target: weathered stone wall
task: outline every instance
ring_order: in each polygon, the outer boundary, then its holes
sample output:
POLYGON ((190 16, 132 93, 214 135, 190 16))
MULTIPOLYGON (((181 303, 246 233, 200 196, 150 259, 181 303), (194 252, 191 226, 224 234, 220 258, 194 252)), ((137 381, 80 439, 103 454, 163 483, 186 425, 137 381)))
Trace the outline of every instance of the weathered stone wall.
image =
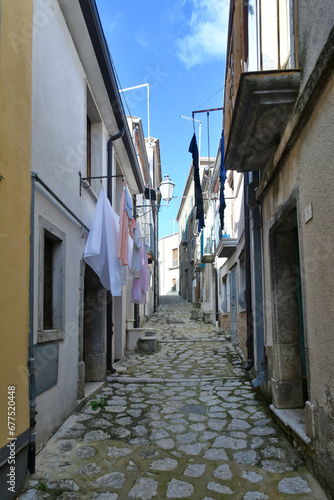
POLYGON ((238 339, 239 347, 240 347, 245 358, 246 359, 248 358, 247 351, 246 343, 247 337, 247 315, 246 311, 240 311, 238 315, 238 339))

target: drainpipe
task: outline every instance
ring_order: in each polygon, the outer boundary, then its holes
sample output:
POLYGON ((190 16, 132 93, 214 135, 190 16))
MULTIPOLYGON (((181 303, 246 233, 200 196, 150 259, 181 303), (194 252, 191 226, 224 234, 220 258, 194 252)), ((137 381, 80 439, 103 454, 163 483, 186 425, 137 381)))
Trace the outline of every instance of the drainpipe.
POLYGON ((216 267, 216 263, 214 263, 215 284, 215 323, 216 329, 219 325, 219 317, 218 298, 218 271, 216 267))
POLYGON ((159 278, 158 257, 158 220, 159 214, 158 212, 154 215, 155 219, 155 248, 154 275, 154 312, 156 312, 159 304, 159 282, 160 276, 159 278))
POLYGON ((36 429, 35 431, 36 422, 35 417, 37 413, 36 410, 36 405, 35 376, 34 343, 33 338, 34 314, 34 227, 35 191, 34 178, 32 174, 31 181, 31 198, 30 221, 30 270, 29 293, 29 349, 28 353, 29 357, 28 363, 29 381, 29 397, 30 419, 30 432, 28 450, 28 470, 32 475, 35 471, 36 441, 36 429))
POLYGON ((256 378, 251 381, 253 387, 259 387, 265 380, 265 365, 264 342, 264 318, 263 295, 263 279, 262 256, 262 228, 260 207, 257 204, 253 209, 253 234, 254 256, 254 285, 256 309, 255 320, 256 346, 256 378))
MULTIPOLYGON (((139 304, 134 304, 134 328, 139 328, 140 326, 140 321, 139 308, 139 304)), ((135 219, 137 219, 136 210, 136 200, 134 196, 133 205, 133 214, 135 219)))
MULTIPOLYGON (((107 368, 111 373, 115 373, 116 369, 112 365, 112 348, 113 326, 113 319, 112 296, 108 290, 107 295, 107 368)), ((113 141, 117 140, 123 136, 125 132, 124 126, 118 133, 110 137, 107 144, 107 167, 108 171, 107 174, 108 176, 107 195, 111 205, 112 205, 112 163, 113 141)))
POLYGON ((250 243, 250 212, 248 202, 249 172, 244 172, 244 208, 245 230, 245 260, 246 282, 245 298, 246 306, 247 328, 247 338, 246 342, 247 352, 247 364, 244 370, 249 371, 254 366, 254 349, 253 345, 254 339, 253 316, 251 286, 252 288, 251 275, 251 266, 250 243))

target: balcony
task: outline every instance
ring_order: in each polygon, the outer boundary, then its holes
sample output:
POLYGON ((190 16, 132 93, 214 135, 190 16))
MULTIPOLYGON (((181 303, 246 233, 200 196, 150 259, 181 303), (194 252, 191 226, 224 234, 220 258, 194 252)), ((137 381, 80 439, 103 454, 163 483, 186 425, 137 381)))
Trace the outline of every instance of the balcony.
POLYGON ((204 271, 205 267, 205 263, 201 263, 201 251, 199 246, 197 246, 195 250, 194 269, 194 271, 199 272, 200 272, 204 271))
POLYGON ((184 230, 182 231, 181 244, 182 245, 186 246, 187 244, 187 232, 188 231, 184 230))
POLYGON ((236 170, 240 172, 263 170, 275 152, 294 108, 300 82, 300 70, 276 70, 258 72, 242 73, 240 79, 225 156, 225 164, 226 170, 236 170))
POLYGON ((213 238, 209 237, 208 237, 204 239, 203 252, 201 258, 201 262, 204 263, 213 263, 214 261, 215 256, 214 249, 214 242, 213 238))
POLYGON ((220 258, 228 258, 232 254, 235 249, 237 245, 237 238, 226 237, 222 237, 220 241, 217 248, 216 253, 217 257, 220 258))

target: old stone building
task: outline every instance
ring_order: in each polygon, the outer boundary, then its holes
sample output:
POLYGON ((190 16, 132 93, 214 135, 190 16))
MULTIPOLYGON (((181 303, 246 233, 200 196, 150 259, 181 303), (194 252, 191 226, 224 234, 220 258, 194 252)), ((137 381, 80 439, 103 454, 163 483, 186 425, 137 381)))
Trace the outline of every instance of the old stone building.
POLYGON ((334 320, 331 293, 334 283, 334 277, 331 254, 334 232, 331 218, 334 210, 334 150, 332 136, 334 117, 334 4, 328 0, 320 2, 279 0, 275 2, 231 0, 225 85, 225 107, 223 125, 225 132, 225 168, 243 173, 247 215, 249 225, 245 251, 246 264, 247 356, 253 368, 253 385, 261 388, 272 401, 271 409, 282 426, 287 429, 328 488, 334 490, 333 476, 334 452, 329 444, 333 439, 333 386, 330 364, 334 348, 332 337, 334 320))

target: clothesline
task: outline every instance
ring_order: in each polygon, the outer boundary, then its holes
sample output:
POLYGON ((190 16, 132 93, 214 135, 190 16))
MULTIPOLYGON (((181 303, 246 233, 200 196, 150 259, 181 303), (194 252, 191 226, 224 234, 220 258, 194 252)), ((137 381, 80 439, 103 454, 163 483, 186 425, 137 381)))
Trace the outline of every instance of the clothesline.
POLYGON ((113 209, 103 187, 97 203, 91 228, 85 247, 83 258, 99 277, 102 285, 115 296, 122 296, 122 285, 126 285, 126 266, 133 277, 132 288, 132 303, 145 304, 149 280, 148 259, 147 255, 149 248, 146 236, 142 237, 140 233, 140 225, 133 217, 133 208, 131 199, 124 180, 124 188, 122 194, 120 206, 120 215, 118 216, 113 209))

